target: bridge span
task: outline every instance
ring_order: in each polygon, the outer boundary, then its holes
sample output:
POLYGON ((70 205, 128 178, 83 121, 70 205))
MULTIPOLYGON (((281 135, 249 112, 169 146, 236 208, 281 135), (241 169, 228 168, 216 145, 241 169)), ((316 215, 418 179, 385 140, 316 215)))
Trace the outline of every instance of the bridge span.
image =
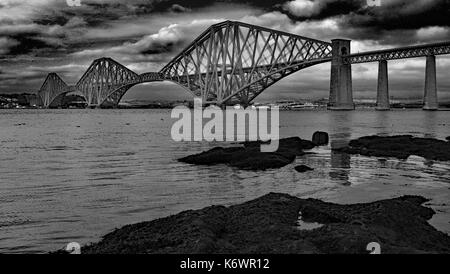
POLYGON ((247 106, 266 89, 289 75, 309 67, 331 61, 330 101, 329 108, 335 110, 354 110, 351 64, 371 62, 379 62, 378 97, 378 110, 389 109, 389 97, 387 60, 420 57, 427 57, 427 63, 424 102, 424 109, 433 110, 438 109, 435 55, 450 54, 450 42, 351 54, 351 40, 337 39, 327 42, 280 31, 234 21, 228 21, 211 26, 158 72, 138 74, 110 58, 101 58, 94 61, 75 85, 68 85, 55 73, 50 73, 38 93, 42 101, 44 107, 58 105, 62 97, 71 92, 84 97, 89 107, 117 107, 121 99, 131 87, 142 83, 160 81, 171 81, 181 86, 194 96, 201 98, 205 104, 228 105, 239 104, 247 106))

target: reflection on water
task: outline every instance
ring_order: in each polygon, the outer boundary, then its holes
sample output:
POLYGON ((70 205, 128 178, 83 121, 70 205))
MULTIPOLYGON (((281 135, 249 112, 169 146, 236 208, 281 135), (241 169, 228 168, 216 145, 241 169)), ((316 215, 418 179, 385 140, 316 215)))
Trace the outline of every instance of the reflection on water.
POLYGON ((197 209, 216 204, 228 205, 243 202, 271 192, 281 192, 302 197, 320 198, 327 201, 347 203, 365 202, 408 194, 425 196, 433 200, 429 203, 438 213, 432 223, 442 231, 449 232, 450 167, 448 163, 432 162, 416 157, 403 161, 355 156, 332 152, 331 147, 336 148, 347 144, 349 140, 368 135, 410 134, 421 137, 433 137, 442 139, 450 135, 449 112, 399 111, 384 112, 366 111, 344 112, 311 111, 297 112, 281 112, 281 137, 299 136, 309 140, 315 131, 330 132, 331 146, 316 149, 310 154, 298 158, 295 163, 279 170, 260 172, 239 171, 226 166, 198 167, 178 163, 176 159, 223 144, 195 143, 174 143, 169 136, 172 122, 169 110, 1 110, 0 118, 0 252, 16 253, 31 252, 39 253, 57 249, 70 242, 76 241, 84 244, 95 241, 115 228, 128 224, 163 217, 189 209, 197 209), (297 173, 293 168, 299 164, 308 165, 316 170, 303 174, 297 173))
POLYGON ((436 138, 436 134, 435 131, 437 124, 439 121, 440 120, 436 119, 438 114, 436 112, 432 111, 427 111, 425 114, 425 119, 424 123, 426 131, 424 138, 436 138))
POLYGON ((329 174, 331 179, 332 180, 343 185, 348 186, 352 184, 349 180, 349 176, 351 167, 351 156, 348 154, 335 151, 337 149, 347 146, 351 138, 351 121, 352 115, 348 113, 336 113, 336 115, 330 115, 330 125, 332 125, 333 131, 330 137, 331 139, 331 164, 332 170, 329 174))
POLYGON ((388 136, 394 133, 393 131, 392 124, 388 123, 392 123, 389 118, 389 112, 387 111, 377 111, 376 113, 376 117, 375 128, 376 128, 378 132, 376 133, 380 136, 388 136))

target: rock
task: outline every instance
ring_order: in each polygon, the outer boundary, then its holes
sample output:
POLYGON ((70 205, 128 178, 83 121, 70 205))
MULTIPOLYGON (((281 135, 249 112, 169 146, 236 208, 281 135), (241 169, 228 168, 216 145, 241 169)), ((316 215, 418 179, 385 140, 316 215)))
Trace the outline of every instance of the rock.
POLYGON ((446 139, 446 140, 450 142, 450 137, 449 135, 446 139))
POLYGON ((337 149, 335 151, 351 154, 358 154, 366 156, 383 157, 394 157, 400 159, 406 159, 413 155, 422 157, 428 160, 443 161, 450 161, 450 143, 441 140, 426 138, 416 138, 409 135, 403 136, 384 137, 374 136, 364 137, 350 142, 348 147, 337 149))
POLYGON ((186 211, 176 215, 161 219, 123 227, 107 235, 99 242, 82 248, 82 254, 305 254, 309 253, 320 254, 368 254, 367 245, 372 242, 378 242, 382 247, 382 254, 429 253, 449 254, 450 250, 450 237, 432 227, 428 222, 434 214, 434 210, 421 206, 429 201, 422 197, 408 196, 366 204, 342 205, 327 203, 313 199, 301 199, 287 195, 273 193, 252 201, 230 207, 214 206, 194 211, 186 211), (319 228, 310 230, 297 229, 296 225, 300 216, 303 223, 317 223, 323 225, 319 228))
POLYGON ((325 132, 322 132, 318 131, 320 132, 315 132, 313 135, 312 142, 317 146, 325 146, 329 144, 329 134, 325 132))
POLYGON ((295 170, 300 173, 304 173, 310 171, 314 171, 314 169, 309 167, 305 165, 303 165, 295 167, 295 170))
POLYGON ((260 152, 259 148, 249 148, 235 147, 233 148, 215 148, 209 151, 179 159, 180 162, 197 165, 209 165, 226 164, 230 166, 245 170, 254 170, 254 171, 280 168, 290 164, 296 159, 296 154, 288 152, 264 153, 260 152))
POLYGON ((297 137, 298 138, 289 138, 280 140, 278 152, 270 153, 261 153, 261 146, 262 142, 251 142, 243 143, 244 147, 221 148, 220 146, 209 151, 179 159, 180 162, 197 165, 213 165, 224 164, 244 170, 251 170, 255 171, 281 168, 294 162, 297 156, 301 156, 304 155, 304 149, 311 149, 316 146, 310 141, 303 140, 297 137))
MULTIPOLYGON (((310 150, 316 147, 316 146, 313 142, 306 140, 304 140, 298 137, 290 137, 292 138, 287 138, 279 140, 279 147, 278 152, 288 152, 296 154, 298 156, 300 156, 304 155, 304 150, 310 150)), ((255 148, 259 150, 260 150, 260 146, 264 143, 259 141, 257 142, 249 142, 241 143, 247 148, 255 148)))

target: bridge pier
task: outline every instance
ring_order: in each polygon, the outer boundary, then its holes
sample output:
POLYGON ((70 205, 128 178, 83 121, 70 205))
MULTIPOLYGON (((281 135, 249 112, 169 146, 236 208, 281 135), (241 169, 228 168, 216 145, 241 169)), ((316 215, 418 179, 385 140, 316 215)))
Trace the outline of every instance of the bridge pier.
POLYGON ((426 69, 425 86, 424 105, 423 109, 426 110, 438 110, 439 107, 437 95, 437 91, 436 70, 436 57, 433 55, 429 55, 426 59, 426 69))
POLYGON ((331 72, 330 95, 329 110, 355 110, 355 105, 353 100, 352 81, 352 71, 351 64, 344 62, 343 56, 347 55, 351 53, 351 41, 342 39, 334 39, 332 42, 332 53, 331 72))
POLYGON ((388 73, 388 64, 387 60, 382 60, 380 61, 379 62, 378 83, 377 94, 377 105, 376 109, 380 111, 389 110, 390 110, 389 88, 388 73))

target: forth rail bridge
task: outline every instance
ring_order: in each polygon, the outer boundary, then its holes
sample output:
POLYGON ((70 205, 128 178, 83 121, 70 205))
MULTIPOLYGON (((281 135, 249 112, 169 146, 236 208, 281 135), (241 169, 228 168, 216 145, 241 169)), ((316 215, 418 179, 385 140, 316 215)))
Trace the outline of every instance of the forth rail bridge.
POLYGON ((68 93, 82 96, 90 107, 117 107, 122 98, 130 88, 141 83, 161 81, 171 81, 183 87, 195 97, 202 99, 205 104, 213 104, 221 106, 239 104, 247 106, 266 89, 289 75, 306 68, 326 62, 331 62, 331 76, 329 108, 333 110, 355 110, 352 86, 352 64, 372 62, 379 62, 377 110, 386 110, 390 109, 388 81, 388 60, 422 57, 426 58, 424 110, 438 110, 436 74, 436 55, 450 54, 450 41, 439 43, 351 54, 351 40, 337 39, 327 42, 262 27, 234 21, 227 21, 211 26, 160 71, 138 74, 110 58, 96 59, 77 83, 72 86, 68 85, 55 73, 50 73, 38 93, 44 108, 57 106, 68 93))

